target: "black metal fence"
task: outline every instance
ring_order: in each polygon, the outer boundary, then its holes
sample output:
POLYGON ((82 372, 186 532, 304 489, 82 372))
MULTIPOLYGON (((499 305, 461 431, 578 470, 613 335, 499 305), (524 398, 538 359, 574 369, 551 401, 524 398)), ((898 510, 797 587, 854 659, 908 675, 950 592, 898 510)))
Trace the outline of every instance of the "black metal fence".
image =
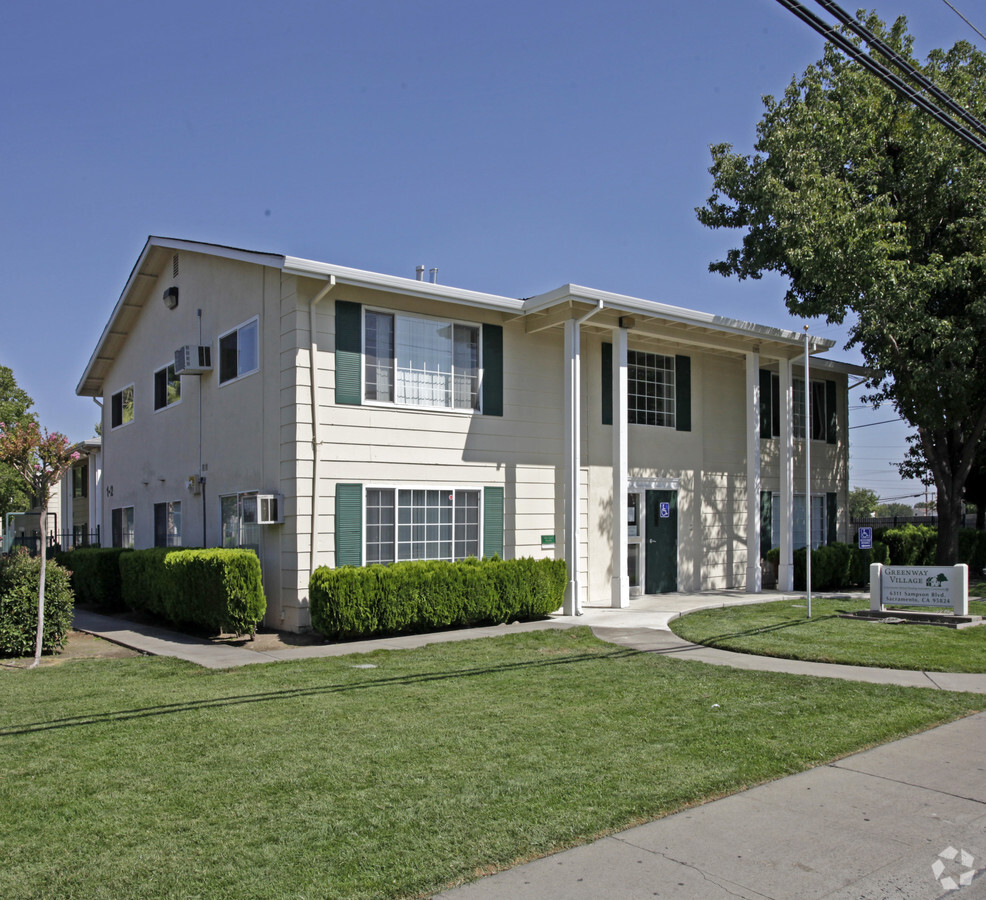
POLYGON ((25 547, 32 556, 36 556, 40 554, 43 542, 49 559, 56 553, 80 547, 95 546, 100 546, 100 535, 98 526, 94 532, 50 532, 44 542, 38 532, 16 534, 11 541, 11 549, 25 547))

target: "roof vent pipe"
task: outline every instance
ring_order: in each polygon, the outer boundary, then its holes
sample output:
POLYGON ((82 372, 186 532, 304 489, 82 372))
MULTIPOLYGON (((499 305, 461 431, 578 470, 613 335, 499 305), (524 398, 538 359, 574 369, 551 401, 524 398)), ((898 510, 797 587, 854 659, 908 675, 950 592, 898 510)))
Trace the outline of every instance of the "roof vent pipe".
POLYGON ((433 267, 429 269, 430 280, 432 284, 437 283, 437 279, 438 267, 433 267))
POLYGON ((425 265, 417 265, 416 268, 416 280, 423 281, 424 277, 425 265))

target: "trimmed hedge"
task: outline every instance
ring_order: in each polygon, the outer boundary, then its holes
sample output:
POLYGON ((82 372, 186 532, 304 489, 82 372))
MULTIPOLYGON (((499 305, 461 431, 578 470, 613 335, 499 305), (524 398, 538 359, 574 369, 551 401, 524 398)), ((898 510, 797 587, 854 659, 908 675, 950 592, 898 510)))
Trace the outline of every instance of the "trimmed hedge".
MULTIPOLYGON (((891 565, 934 566, 937 547, 937 529, 932 526, 908 524, 895 528, 878 529, 875 536, 888 545, 891 565)), ((986 532, 978 531, 974 529, 960 529, 959 534, 959 553, 958 562, 968 564, 971 577, 981 577, 986 566, 986 532)))
POLYGON ((252 634, 266 611, 259 559, 253 551, 236 549, 191 550, 176 548, 153 548, 129 552, 119 557, 123 600, 130 608, 152 612, 176 624, 200 626, 214 632, 252 634))
POLYGON ((496 557, 485 560, 470 559, 461 562, 419 561, 361 567, 318 568, 311 577, 309 593, 312 627, 329 638, 342 639, 389 633, 413 633, 449 627, 464 627, 542 617, 561 607, 568 575, 564 560, 532 559, 502 560, 496 557))
MULTIPOLYGON (((40 574, 40 559, 29 556, 26 551, 17 551, 0 559, 0 655, 20 657, 32 655, 35 650, 37 632, 38 594, 40 574)), ((74 598, 70 584, 69 572, 53 561, 48 561, 46 566, 45 589, 45 611, 42 641, 42 652, 50 653, 62 647, 72 626, 74 598)))
POLYGON ((124 607, 119 561, 121 554, 133 552, 123 548, 76 548, 57 555, 55 560, 70 572, 72 588, 74 592, 77 604, 91 605, 105 611, 121 611, 124 607))
MULTIPOLYGON (((848 587, 868 588, 870 576, 869 567, 874 562, 888 564, 890 559, 887 545, 875 541, 872 550, 860 550, 856 547, 840 543, 825 544, 812 552, 812 590, 835 590, 848 587)), ((804 590, 806 582, 806 550, 802 548, 793 553, 795 590, 804 590)), ((779 548, 772 548, 767 554, 767 561, 776 566, 779 562, 779 548)))

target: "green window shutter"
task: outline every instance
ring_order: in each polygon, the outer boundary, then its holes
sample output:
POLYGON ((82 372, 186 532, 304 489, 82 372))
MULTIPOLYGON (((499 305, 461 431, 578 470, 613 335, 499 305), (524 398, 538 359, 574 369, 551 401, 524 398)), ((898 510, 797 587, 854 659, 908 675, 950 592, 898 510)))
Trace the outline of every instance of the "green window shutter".
POLYGON ((603 342, 601 349, 602 368, 601 373, 601 393, 602 425, 613 425, 613 344, 608 342, 603 342))
POLYGON ((765 558, 767 553, 772 547, 772 493, 769 491, 761 491, 760 528, 760 558, 765 558))
POLYGON ((827 531, 826 543, 831 544, 837 542, 838 528, 838 499, 836 493, 826 493, 826 499, 827 511, 826 509, 827 531))
POLYGON ((691 374, 690 357, 678 355, 675 359, 676 393, 676 431, 691 431, 691 374))
POLYGON ((828 380, 825 382, 826 392, 826 410, 827 414, 826 433, 827 443, 833 444, 837 443, 837 386, 835 381, 828 380))
POLYGON ((759 398, 760 412, 760 439, 768 439, 772 436, 771 387, 772 380, 770 371, 766 369, 759 369, 759 386, 760 394, 759 398))
POLYGON ((335 550, 336 566, 349 565, 362 566, 362 512, 363 490, 362 484, 341 483, 336 485, 335 550))
POLYGON ((484 415, 503 416, 503 326, 486 324, 482 326, 482 350, 484 371, 482 389, 482 411, 484 415))
POLYGON ((484 491, 483 514, 483 553, 485 559, 496 555, 503 558, 504 548, 504 487, 485 487, 484 491))
POLYGON ((345 301, 335 301, 336 317, 335 386, 336 402, 341 404, 360 405, 362 396, 361 359, 362 354, 361 337, 362 327, 361 304, 345 301))

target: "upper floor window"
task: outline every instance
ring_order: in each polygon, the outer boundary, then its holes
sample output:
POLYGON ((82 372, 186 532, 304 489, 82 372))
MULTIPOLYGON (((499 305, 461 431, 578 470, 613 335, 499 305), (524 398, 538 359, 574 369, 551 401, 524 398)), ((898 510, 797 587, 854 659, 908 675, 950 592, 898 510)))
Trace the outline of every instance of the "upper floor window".
POLYGON ((131 385, 112 395, 111 400, 111 428, 116 428, 134 420, 134 387, 131 385))
POLYGON ((252 373, 259 369, 259 320, 255 318, 220 336, 219 341, 219 384, 228 382, 252 373))
POLYGON ((179 402, 181 395, 181 379, 176 373, 174 364, 170 364, 154 373, 154 410, 159 410, 179 402))
POLYGON ((367 401, 387 402, 402 405, 478 410, 480 406, 480 326, 457 322, 367 310, 364 321, 364 396, 367 401))
MULTIPOLYGON (((811 380, 811 422, 810 435, 812 440, 835 443, 836 415, 835 393, 836 389, 835 382, 826 380, 811 380)), ((761 437, 779 437, 781 432, 781 404, 779 384, 779 375, 761 369, 761 437)), ((805 379, 792 378, 792 429, 794 439, 804 439, 806 431, 805 398, 805 379)))
POLYGON ((675 385, 675 357, 632 350, 627 354, 628 372, 628 422, 634 424, 675 427, 676 394, 675 385))

